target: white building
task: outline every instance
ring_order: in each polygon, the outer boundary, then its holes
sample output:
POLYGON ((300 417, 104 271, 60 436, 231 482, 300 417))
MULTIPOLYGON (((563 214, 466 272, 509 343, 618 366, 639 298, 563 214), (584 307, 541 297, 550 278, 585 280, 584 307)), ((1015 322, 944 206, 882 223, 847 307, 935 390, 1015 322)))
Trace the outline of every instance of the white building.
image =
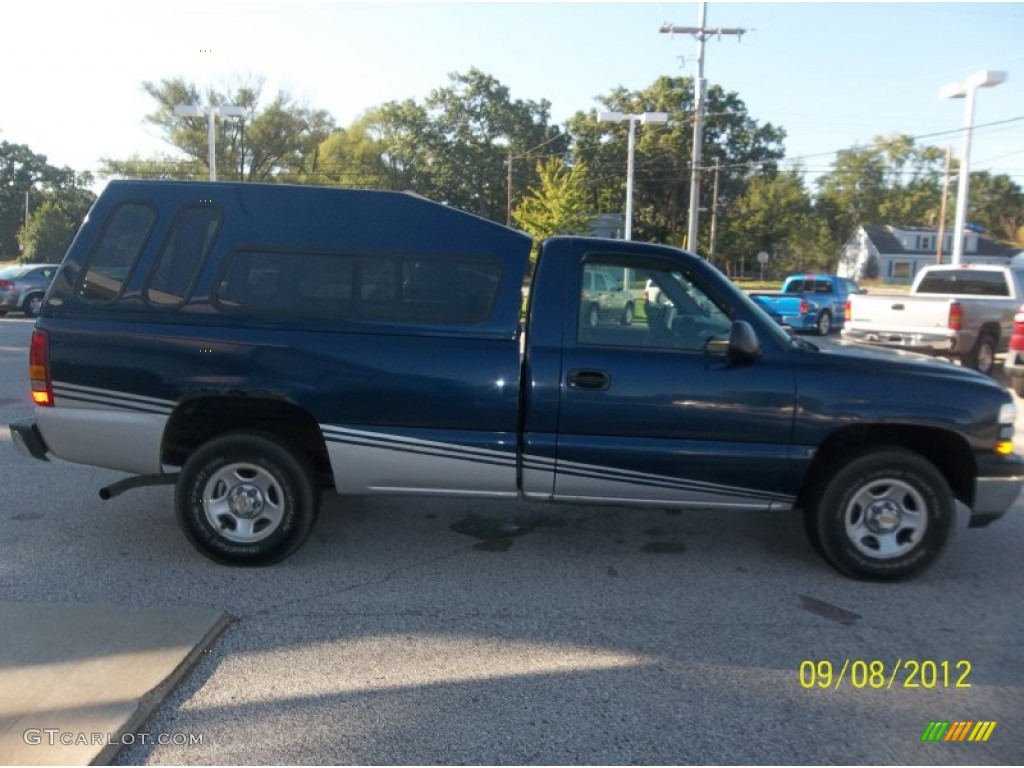
MULTIPOLYGON (((911 283, 919 270, 925 266, 937 263, 937 227, 899 226, 860 226, 842 247, 837 274, 857 280, 875 277, 885 283, 911 283)), ((1018 248, 1002 245, 976 232, 964 229, 963 257, 964 263, 991 264, 1008 264, 1012 258, 1022 252, 1018 248)), ((950 263, 952 250, 952 232, 944 232, 941 263, 950 263)))

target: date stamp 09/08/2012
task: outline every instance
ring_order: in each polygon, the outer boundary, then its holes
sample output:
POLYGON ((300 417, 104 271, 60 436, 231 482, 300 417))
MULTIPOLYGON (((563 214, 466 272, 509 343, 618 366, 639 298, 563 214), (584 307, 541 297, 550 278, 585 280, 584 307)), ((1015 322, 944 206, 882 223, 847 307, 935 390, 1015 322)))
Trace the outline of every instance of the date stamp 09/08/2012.
POLYGON ((803 689, 840 690, 843 686, 859 690, 924 689, 946 688, 951 689, 964 689, 972 687, 969 681, 972 666, 969 660, 897 659, 889 662, 877 659, 857 659, 845 658, 841 664, 828 660, 803 660, 799 667, 799 682, 803 689))

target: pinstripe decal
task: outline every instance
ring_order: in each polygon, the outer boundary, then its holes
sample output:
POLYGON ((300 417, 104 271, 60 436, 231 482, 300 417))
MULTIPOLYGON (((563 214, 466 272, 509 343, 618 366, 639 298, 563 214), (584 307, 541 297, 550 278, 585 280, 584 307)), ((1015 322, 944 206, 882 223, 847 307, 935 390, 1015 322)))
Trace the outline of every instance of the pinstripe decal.
MULTIPOLYGON (((556 460, 549 457, 524 453, 521 462, 522 469, 537 472, 554 473, 559 477, 571 477, 608 484, 623 484, 623 494, 630 488, 635 492, 641 488, 668 490, 681 495, 706 495, 727 497, 734 503, 742 500, 793 503, 794 496, 755 489, 663 475, 638 472, 614 467, 556 460)), ((515 467, 518 460, 513 447, 506 451, 493 450, 446 442, 425 440, 387 433, 365 431, 330 425, 321 425, 325 440, 329 443, 453 460, 452 475, 466 479, 467 469, 473 465, 490 465, 509 468, 515 467)))
POLYGON ((137 395, 129 393, 70 384, 71 383, 53 381, 53 388, 56 407, 88 407, 100 409, 125 410, 164 415, 170 414, 174 406, 174 401, 137 395))
POLYGON ((326 442, 386 449, 416 454, 473 461, 479 463, 510 467, 515 467, 517 460, 514 446, 510 446, 509 451, 501 451, 479 448, 451 443, 424 440, 385 433, 369 432, 327 425, 320 425, 326 442))

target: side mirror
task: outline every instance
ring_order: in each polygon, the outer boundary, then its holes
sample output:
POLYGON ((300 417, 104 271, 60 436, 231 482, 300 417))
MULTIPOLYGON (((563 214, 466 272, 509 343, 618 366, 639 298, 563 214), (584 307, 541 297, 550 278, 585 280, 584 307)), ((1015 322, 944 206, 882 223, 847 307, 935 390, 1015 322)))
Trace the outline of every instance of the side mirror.
POLYGON ((749 362, 758 359, 762 353, 760 342, 752 326, 747 321, 737 320, 732 323, 730 333, 727 350, 727 356, 732 360, 749 362))

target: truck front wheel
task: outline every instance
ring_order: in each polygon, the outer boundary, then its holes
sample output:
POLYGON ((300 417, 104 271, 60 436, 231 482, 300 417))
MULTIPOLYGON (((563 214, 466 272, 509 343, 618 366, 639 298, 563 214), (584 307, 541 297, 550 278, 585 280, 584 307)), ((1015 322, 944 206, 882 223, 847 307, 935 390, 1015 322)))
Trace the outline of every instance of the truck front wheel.
POLYGON ((805 510, 807 529, 813 545, 833 567, 848 576, 859 579, 893 581, 913 576, 931 564, 944 549, 952 529, 955 510, 953 497, 945 478, 928 460, 907 450, 877 448, 859 452, 843 462, 811 495, 805 510))
POLYGON ((991 374, 995 364, 996 342, 991 334, 985 333, 980 335, 971 351, 963 359, 963 364, 985 374, 991 374))
POLYGON ((189 540, 199 552, 218 562, 235 565, 267 565, 283 559, 295 551, 310 533, 317 516, 317 495, 308 464, 301 455, 273 437, 255 433, 237 432, 214 438, 199 448, 185 463, 176 485, 175 502, 178 523, 189 540))

